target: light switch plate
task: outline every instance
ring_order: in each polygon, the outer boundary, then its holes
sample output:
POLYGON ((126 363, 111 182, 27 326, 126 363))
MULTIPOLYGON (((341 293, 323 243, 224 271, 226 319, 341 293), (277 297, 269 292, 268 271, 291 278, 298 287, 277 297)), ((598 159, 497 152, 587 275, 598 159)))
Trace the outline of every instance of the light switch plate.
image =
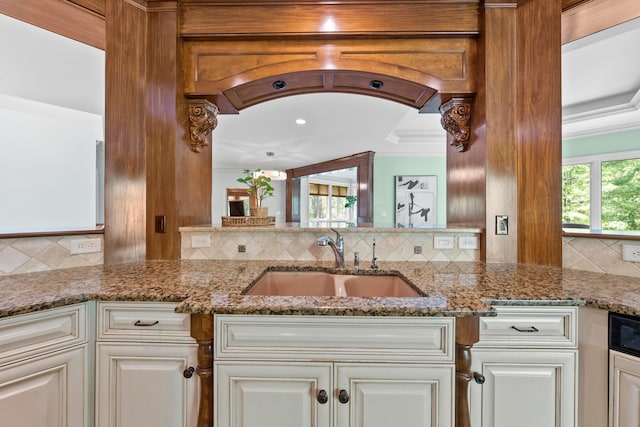
POLYGON ((637 245, 623 244, 623 260, 627 261, 636 262, 640 262, 640 245, 637 245))

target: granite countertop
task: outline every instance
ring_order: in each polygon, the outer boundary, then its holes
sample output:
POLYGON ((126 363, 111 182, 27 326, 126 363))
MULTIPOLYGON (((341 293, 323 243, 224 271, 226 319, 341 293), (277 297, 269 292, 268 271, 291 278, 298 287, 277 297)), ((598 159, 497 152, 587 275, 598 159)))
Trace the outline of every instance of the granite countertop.
MULTIPOLYGON (((487 264, 476 262, 380 262, 380 269, 375 272, 364 270, 359 273, 379 274, 398 272, 426 296, 418 298, 280 297, 248 296, 241 293, 268 269, 319 269, 332 272, 332 263, 249 261, 179 260, 175 261, 152 261, 112 266, 82 267, 0 277, 0 317, 8 316, 91 300, 134 301, 178 301, 177 311, 191 313, 298 314, 344 315, 465 316, 494 314, 490 305, 501 304, 530 305, 587 305, 622 313, 640 315, 640 278, 594 273, 575 270, 514 264, 487 264)), ((348 270, 340 273, 352 273, 356 271, 348 270)))

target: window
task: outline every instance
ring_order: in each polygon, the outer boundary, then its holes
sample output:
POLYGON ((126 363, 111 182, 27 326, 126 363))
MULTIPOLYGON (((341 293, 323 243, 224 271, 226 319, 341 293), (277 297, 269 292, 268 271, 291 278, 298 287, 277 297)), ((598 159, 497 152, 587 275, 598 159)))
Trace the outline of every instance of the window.
POLYGON ((572 227, 598 229, 616 231, 640 231, 640 162, 640 152, 614 153, 593 157, 588 157, 565 159, 562 174, 563 179, 562 202, 562 220, 564 227, 572 227))
POLYGON ((308 216, 310 225, 323 226, 348 226, 352 219, 353 208, 346 207, 349 187, 341 185, 336 185, 328 183, 309 182, 309 203, 308 216))

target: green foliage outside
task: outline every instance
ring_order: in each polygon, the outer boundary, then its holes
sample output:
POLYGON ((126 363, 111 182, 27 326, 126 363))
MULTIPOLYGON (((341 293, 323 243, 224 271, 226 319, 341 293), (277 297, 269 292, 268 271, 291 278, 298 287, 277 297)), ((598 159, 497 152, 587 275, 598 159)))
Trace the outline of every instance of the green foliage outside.
POLYGON ((562 194, 562 223, 581 224, 589 225, 590 217, 590 164, 578 164, 572 165, 564 166, 562 172, 563 177, 562 194))
MULTIPOLYGON (((603 230, 623 230, 640 231, 640 159, 623 160, 602 162, 602 205, 601 209, 603 230)), ((562 202, 563 206, 562 223, 589 224, 590 194, 590 164, 585 164, 563 166, 562 202)))
POLYGON ((606 230, 640 230, 640 159, 625 160, 602 162, 602 228, 606 230))

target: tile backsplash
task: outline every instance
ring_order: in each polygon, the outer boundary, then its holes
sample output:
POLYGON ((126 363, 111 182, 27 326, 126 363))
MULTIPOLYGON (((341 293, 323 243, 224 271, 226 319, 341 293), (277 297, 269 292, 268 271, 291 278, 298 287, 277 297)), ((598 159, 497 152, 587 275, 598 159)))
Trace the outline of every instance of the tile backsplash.
MULTIPOLYGON (((316 239, 328 234, 322 231, 277 232, 273 231, 234 231, 214 232, 210 231, 182 231, 182 259, 286 260, 298 260, 309 261, 334 259, 330 247, 318 247, 316 239), (211 235, 211 246, 207 248, 191 248, 191 236, 211 235), (238 245, 245 245, 246 252, 238 253, 238 245)), ((480 251, 455 249, 433 250, 433 236, 444 235, 437 232, 389 232, 373 231, 345 232, 345 261, 353 262, 353 252, 358 250, 362 266, 366 267, 371 263, 373 238, 376 238, 376 255, 381 261, 478 261, 480 251), (421 246, 422 254, 413 254, 414 246, 421 246)), ((15 274, 80 266, 103 265, 103 253, 69 255, 69 241, 74 239, 104 237, 97 234, 78 236, 56 236, 0 239, 0 275, 15 274)), ((563 237, 563 268, 640 277, 640 263, 622 261, 622 244, 630 241, 610 239, 563 237)), ((457 249, 459 237, 478 235, 470 232, 454 233, 445 233, 454 237, 454 245, 457 249)))
MULTIPOLYGON (((201 231, 190 227, 188 231, 182 231, 182 246, 181 253, 183 259, 249 260, 311 261, 334 260, 332 248, 327 246, 323 247, 317 245, 317 239, 324 236, 335 238, 335 234, 322 229, 278 230, 269 229, 249 230, 208 230, 203 227, 201 231), (210 247, 198 248, 192 246, 192 236, 200 237, 206 235, 210 236, 210 247), (244 246, 245 252, 239 252, 240 246, 244 246)), ((376 256, 380 262, 391 261, 479 261, 479 250, 458 250, 458 239, 463 236, 478 236, 475 232, 430 231, 414 230, 408 231, 361 229, 352 231, 348 229, 343 232, 345 244, 345 263, 353 263, 354 252, 359 252, 361 266, 365 267, 371 264, 373 253, 373 240, 375 239, 376 256), (434 250, 434 236, 444 235, 453 237, 454 249, 434 250), (421 253, 413 253, 417 245, 421 253)))
POLYGON ((70 255, 70 241, 84 238, 99 239, 104 240, 102 235, 91 234, 93 235, 73 235, 38 237, 8 238, 0 238, 0 276, 5 275, 83 266, 99 265, 103 264, 103 252, 70 255))
POLYGON ((622 245, 626 243, 640 245, 640 242, 624 240, 572 237, 563 237, 563 267, 571 269, 605 273, 638 277, 640 277, 640 263, 625 261, 622 260, 622 245))

